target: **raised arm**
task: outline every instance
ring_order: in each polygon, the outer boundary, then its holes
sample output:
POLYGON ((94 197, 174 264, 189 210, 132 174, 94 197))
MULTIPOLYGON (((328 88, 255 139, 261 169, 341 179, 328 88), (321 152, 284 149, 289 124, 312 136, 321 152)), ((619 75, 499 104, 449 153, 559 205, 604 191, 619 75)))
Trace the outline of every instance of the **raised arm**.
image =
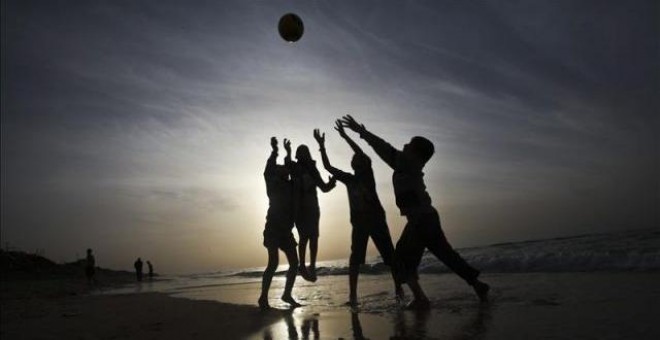
POLYGON ((346 114, 340 121, 341 125, 350 129, 359 134, 361 138, 365 140, 374 150, 381 159, 393 169, 396 169, 396 159, 401 152, 379 137, 368 131, 363 124, 359 124, 352 116, 346 114))
POLYGON ((285 138, 283 141, 283 144, 286 152, 285 161, 285 166, 291 171, 293 167, 294 164, 291 159, 291 142, 290 140, 285 138))
MULTIPOLYGON (((336 185, 336 180, 334 177, 330 177, 327 183, 323 181, 318 170, 314 165, 310 169, 312 174, 318 188, 323 192, 328 192, 333 189, 336 185)), ((318 129, 314 129, 314 137, 320 145, 324 145, 325 138, 325 134, 321 135, 318 129)))
POLYGON ((341 181, 347 174, 343 171, 336 168, 331 165, 326 151, 324 141, 325 143, 325 133, 321 134, 318 129, 314 129, 314 137, 319 145, 319 150, 321 154, 323 164, 325 169, 335 178, 341 181))
POLYGON ((329 177, 329 179, 327 183, 322 180, 320 174, 321 173, 316 172, 317 176, 316 183, 317 181, 317 186, 323 193, 328 192, 332 190, 336 185, 336 178, 334 177, 329 177))
POLYGON ((291 162, 291 143, 289 139, 284 138, 283 143, 286 152, 285 161, 285 165, 287 165, 288 166, 291 162))
POLYGON ((356 154, 364 154, 363 150, 347 135, 342 124, 340 120, 336 120, 336 124, 335 129, 339 134, 349 145, 356 154))

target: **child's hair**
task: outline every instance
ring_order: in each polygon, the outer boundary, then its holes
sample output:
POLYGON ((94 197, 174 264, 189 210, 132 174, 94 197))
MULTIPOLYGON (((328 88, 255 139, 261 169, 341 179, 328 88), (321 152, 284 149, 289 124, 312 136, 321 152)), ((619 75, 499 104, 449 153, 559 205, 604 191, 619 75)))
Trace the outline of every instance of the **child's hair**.
POLYGON ((312 160, 311 155, 309 149, 306 145, 302 144, 301 146, 300 144, 296 150, 296 154, 295 156, 297 160, 304 160, 302 161, 312 160))
POLYGON ((352 158, 351 163, 352 168, 355 170, 367 168, 371 166, 371 161, 369 157, 364 154, 359 153, 355 153, 352 158))
POLYGON ((434 153, 434 146, 432 142, 425 138, 420 136, 416 136, 411 139, 410 146, 415 154, 422 160, 424 164, 431 158, 434 153))

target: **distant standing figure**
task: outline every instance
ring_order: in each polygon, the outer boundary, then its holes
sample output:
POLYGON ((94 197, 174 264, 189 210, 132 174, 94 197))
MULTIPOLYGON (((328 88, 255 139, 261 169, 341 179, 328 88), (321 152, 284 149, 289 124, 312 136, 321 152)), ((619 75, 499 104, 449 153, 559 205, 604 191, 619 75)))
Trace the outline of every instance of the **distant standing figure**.
POLYGON ((318 250, 319 227, 320 213, 317 192, 317 187, 323 192, 328 192, 334 188, 336 184, 336 180, 331 177, 327 183, 323 181, 314 161, 311 157, 309 149, 306 145, 300 145, 296 151, 296 161, 295 162, 290 159, 291 150, 289 145, 285 144, 285 149, 288 155, 285 162, 291 174, 293 185, 293 190, 294 222, 299 234, 299 243, 298 247, 299 257, 299 272, 304 279, 312 282, 316 282, 316 261, 318 250), (310 265, 308 270, 306 266, 306 250, 308 242, 310 251, 310 265))
POLYGON ((88 283, 94 283, 96 282, 95 275, 95 258, 93 254, 92 253, 92 249, 88 247, 85 265, 85 272, 88 283))
POLYGON ((148 275, 150 280, 154 279, 153 278, 153 266, 151 262, 149 261, 147 261, 148 269, 148 275))
POLYGON ((137 281, 142 281, 142 277, 143 275, 142 271, 143 263, 140 257, 135 261, 134 265, 136 272, 137 281))

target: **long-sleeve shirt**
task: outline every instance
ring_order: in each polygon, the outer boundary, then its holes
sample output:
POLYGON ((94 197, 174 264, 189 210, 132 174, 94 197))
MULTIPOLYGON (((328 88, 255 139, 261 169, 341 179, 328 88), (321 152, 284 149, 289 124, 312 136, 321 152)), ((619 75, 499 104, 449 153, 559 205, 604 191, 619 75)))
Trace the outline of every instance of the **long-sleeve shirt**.
POLYGON ((428 212, 433 210, 431 199, 426 189, 424 181, 424 174, 422 171, 424 164, 415 158, 397 149, 379 137, 366 130, 359 135, 370 145, 383 161, 391 167, 394 171, 392 178, 396 202, 397 206, 400 210, 401 215, 406 215, 428 212))

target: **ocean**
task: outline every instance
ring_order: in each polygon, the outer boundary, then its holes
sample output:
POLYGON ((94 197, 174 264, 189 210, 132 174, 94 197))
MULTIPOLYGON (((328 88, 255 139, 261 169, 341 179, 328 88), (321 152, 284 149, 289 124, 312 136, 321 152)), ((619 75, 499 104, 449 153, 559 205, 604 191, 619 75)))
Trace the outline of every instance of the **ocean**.
MULTIPOLYGON (((482 271, 481 279, 491 285, 491 302, 485 306, 479 303, 471 288, 430 254, 425 254, 420 267, 420 283, 431 299, 432 309, 427 315, 405 312, 395 299, 389 270, 378 257, 368 259, 361 273, 358 288, 359 305, 356 309, 345 306, 348 296, 348 260, 318 262, 318 282, 310 283, 298 277, 292 293, 302 305, 281 321, 263 330, 255 330, 254 338, 323 338, 329 335, 333 338, 484 338, 488 339, 515 338, 613 338, 660 339, 660 328, 654 320, 660 313, 660 230, 638 230, 617 233, 582 235, 541 240, 497 244, 456 250, 471 264, 482 271)), ((155 291, 183 298, 215 301, 256 306, 264 267, 165 277, 160 281, 148 282, 106 292, 110 294, 155 291)), ((288 305, 279 300, 284 284, 285 263, 279 268, 271 286, 269 302, 274 308, 287 309, 288 305)))

